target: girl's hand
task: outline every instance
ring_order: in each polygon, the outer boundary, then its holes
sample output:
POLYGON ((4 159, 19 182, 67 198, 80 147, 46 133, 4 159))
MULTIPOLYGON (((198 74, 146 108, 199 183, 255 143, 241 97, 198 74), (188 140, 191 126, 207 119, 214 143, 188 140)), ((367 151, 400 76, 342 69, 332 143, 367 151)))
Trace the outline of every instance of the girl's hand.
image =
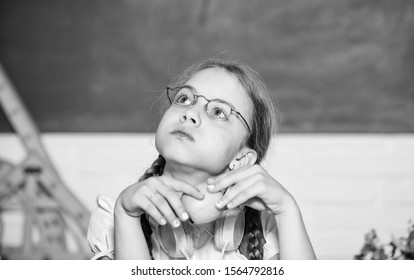
POLYGON ((230 209, 243 204, 258 210, 263 210, 268 209, 275 215, 283 213, 291 207, 295 205, 294 199, 290 193, 277 181, 272 177, 259 165, 250 165, 222 174, 217 177, 208 179, 207 182, 209 184, 208 191, 213 192, 222 191, 226 190, 225 194, 222 199, 216 203, 216 207, 220 209, 226 207, 230 209))
POLYGON ((180 224, 180 219, 183 221, 187 220, 189 217, 180 199, 181 194, 184 193, 198 199, 203 199, 204 195, 195 187, 185 182, 177 180, 168 176, 162 176, 158 177, 151 177, 143 181, 135 183, 122 191, 117 200, 115 211, 120 211, 132 217, 139 217, 143 210, 154 219, 160 223, 158 224, 164 225, 168 222, 174 227, 178 227, 180 224))

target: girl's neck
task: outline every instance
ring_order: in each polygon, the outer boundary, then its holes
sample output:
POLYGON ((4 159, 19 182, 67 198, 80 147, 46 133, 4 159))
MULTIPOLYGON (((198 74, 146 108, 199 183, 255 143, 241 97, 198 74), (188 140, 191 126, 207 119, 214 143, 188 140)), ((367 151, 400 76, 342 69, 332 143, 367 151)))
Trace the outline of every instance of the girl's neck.
POLYGON ((166 163, 163 174, 166 175, 173 177, 175 179, 186 182, 187 183, 195 186, 204 183, 206 183, 207 179, 212 176, 212 175, 205 171, 197 169, 187 166, 173 164, 166 162, 166 163))

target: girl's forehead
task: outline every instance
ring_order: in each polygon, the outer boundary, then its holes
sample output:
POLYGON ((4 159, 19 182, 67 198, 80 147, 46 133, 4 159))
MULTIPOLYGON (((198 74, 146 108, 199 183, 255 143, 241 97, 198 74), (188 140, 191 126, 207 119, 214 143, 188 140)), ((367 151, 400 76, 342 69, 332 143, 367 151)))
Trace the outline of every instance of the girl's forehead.
POLYGON ((210 99, 220 99, 230 103, 242 114, 247 116, 251 110, 251 101, 244 88, 235 74, 231 73, 224 69, 216 68, 210 68, 199 71, 195 74, 185 83, 194 87, 198 94, 203 95, 210 99))

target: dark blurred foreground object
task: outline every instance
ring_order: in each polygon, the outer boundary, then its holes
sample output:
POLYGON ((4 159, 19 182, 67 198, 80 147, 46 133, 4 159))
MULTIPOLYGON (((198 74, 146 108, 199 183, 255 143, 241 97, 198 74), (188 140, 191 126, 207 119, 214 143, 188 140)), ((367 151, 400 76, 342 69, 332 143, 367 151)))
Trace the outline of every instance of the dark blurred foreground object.
POLYGON ((376 232, 374 229, 369 232, 365 235, 365 242, 361 250, 360 254, 356 255, 353 259, 362 260, 414 260, 414 223, 410 222, 410 225, 408 229, 408 233, 407 237, 393 238, 391 242, 387 244, 381 244, 376 232))
MULTIPOLYGON (((0 103, 9 121, 21 140, 27 152, 25 160, 16 166, 0 159, 0 258, 7 259, 87 259, 89 250, 86 241, 86 233, 89 222, 89 212, 82 204, 70 191, 61 179, 42 144, 39 131, 33 121, 16 91, 9 81, 0 63, 0 103), (23 234, 22 243, 17 246, 12 246, 3 243, 2 237, 9 227, 4 218, 8 215, 14 217, 21 215, 23 219, 20 230, 23 234)), ((13 235, 19 234, 14 231, 13 235)))

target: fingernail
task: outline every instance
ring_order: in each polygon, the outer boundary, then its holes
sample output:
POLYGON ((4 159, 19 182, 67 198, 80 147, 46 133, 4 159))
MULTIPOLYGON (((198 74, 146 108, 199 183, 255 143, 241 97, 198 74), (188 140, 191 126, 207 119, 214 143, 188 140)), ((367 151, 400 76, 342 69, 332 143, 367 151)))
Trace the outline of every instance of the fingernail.
POLYGON ((219 200, 221 201, 217 201, 216 204, 217 207, 221 207, 223 203, 223 201, 219 200))
POLYGON ((160 219, 160 224, 163 225, 165 225, 167 221, 163 218, 160 219))
POLYGON ((198 191, 198 195, 200 198, 204 198, 205 195, 203 194, 205 193, 199 192, 198 191))
POLYGON ((182 220, 186 220, 190 217, 189 216, 185 211, 184 214, 183 212, 181 216, 182 220))
POLYGON ((227 205, 227 208, 232 208, 233 207, 233 203, 231 202, 230 201, 227 205))
POLYGON ((214 190, 215 186, 216 185, 208 185, 207 187, 210 191, 214 190))
POLYGON ((177 219, 176 218, 173 222, 173 226, 176 228, 180 226, 180 221, 177 219))

